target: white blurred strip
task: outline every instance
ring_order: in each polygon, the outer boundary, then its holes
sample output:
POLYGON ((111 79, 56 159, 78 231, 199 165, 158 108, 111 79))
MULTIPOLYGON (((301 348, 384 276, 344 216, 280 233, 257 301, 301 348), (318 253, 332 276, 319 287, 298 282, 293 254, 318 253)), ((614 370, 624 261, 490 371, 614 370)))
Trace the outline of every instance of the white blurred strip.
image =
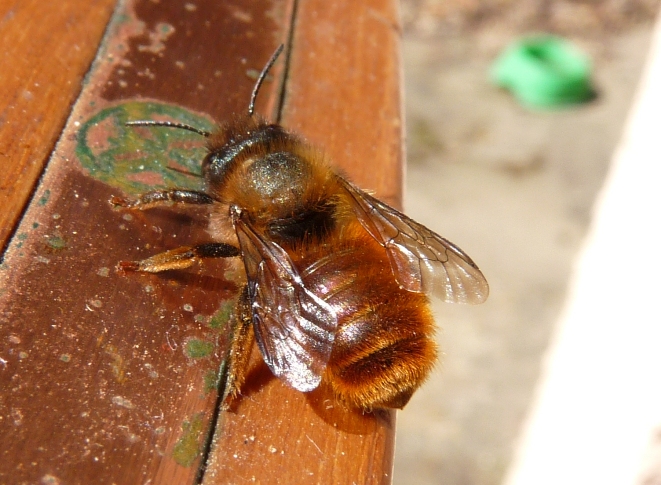
POLYGON ((519 448, 505 481, 507 485, 640 484, 643 456, 653 440, 654 429, 661 427, 661 29, 658 21, 645 71, 622 139, 613 159, 611 169, 596 205, 591 229, 575 267, 568 300, 549 351, 533 408, 524 428, 519 448))

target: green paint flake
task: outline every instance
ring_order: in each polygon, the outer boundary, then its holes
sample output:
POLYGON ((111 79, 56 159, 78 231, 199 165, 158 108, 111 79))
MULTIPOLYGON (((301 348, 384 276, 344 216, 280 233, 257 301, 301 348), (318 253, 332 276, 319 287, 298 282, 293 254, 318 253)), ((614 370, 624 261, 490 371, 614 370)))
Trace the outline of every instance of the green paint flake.
POLYGON ((33 222, 32 227, 33 229, 37 229, 39 227, 39 223, 37 222, 33 222))
POLYGON ((23 247, 24 243, 28 238, 28 234, 26 233, 20 233, 15 236, 16 240, 17 240, 16 245, 16 249, 19 249, 23 247))
POLYGON ((205 394, 214 391, 218 389, 220 382, 220 375, 217 371, 210 370, 205 374, 204 379, 204 390, 205 394))
POLYGON ((246 71, 246 75, 249 79, 254 80, 258 79, 260 73, 261 72, 255 69, 249 69, 246 71))
POLYGON ((70 354, 61 354, 60 359, 61 361, 66 363, 70 362, 71 358, 70 354))
POLYGON ((40 198, 39 197, 38 203, 39 205, 44 206, 48 201, 50 197, 51 193, 49 189, 46 189, 40 198))
POLYGON ((191 339, 186 342, 185 351, 186 354, 189 358, 196 359, 206 358, 212 354, 214 350, 214 344, 210 342, 202 340, 196 339, 191 339))
POLYGON ((191 419, 183 422, 182 427, 182 435, 174 446, 173 453, 174 460, 180 465, 186 467, 191 467, 201 452, 201 444, 204 430, 203 413, 197 413, 191 419))
POLYGON ((194 190, 203 190, 203 179, 192 174, 201 174, 201 162, 206 154, 205 138, 187 130, 163 127, 128 127, 124 123, 133 120, 173 121, 190 125, 208 131, 213 130, 215 124, 207 118, 175 106, 149 102, 127 102, 104 109, 83 123, 77 134, 76 156, 90 175, 128 194, 136 195, 152 190, 174 186, 194 190))
POLYGON ((43 485, 60 485, 62 482, 58 477, 50 474, 46 474, 41 477, 40 483, 43 485))
POLYGON ((110 273, 110 269, 107 267, 103 267, 98 270, 97 270, 96 274, 102 277, 108 277, 110 273))
POLYGON ((162 35, 169 35, 173 33, 175 29, 170 25, 165 23, 159 23, 158 26, 159 30, 162 35))
POLYGON ((65 239, 59 236, 50 236, 46 241, 47 245, 52 249, 57 250, 61 250, 66 248, 67 244, 65 239))
POLYGON ((209 323, 209 327, 216 330, 224 328, 232 316, 236 304, 236 300, 228 300, 223 303, 218 311, 211 319, 209 323))
POLYGON ((108 345, 104 347, 105 352, 111 359, 110 367, 113 373, 115 378, 118 383, 122 383, 126 382, 127 378, 126 368, 127 366, 126 362, 118 350, 114 345, 108 345))

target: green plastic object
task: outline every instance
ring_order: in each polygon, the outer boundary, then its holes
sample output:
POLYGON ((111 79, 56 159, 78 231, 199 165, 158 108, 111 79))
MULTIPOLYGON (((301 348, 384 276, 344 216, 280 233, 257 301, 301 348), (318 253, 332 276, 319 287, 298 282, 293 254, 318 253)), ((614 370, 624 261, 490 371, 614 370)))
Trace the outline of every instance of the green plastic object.
POLYGON ((523 39, 515 42, 504 51, 493 64, 491 72, 491 80, 496 85, 510 90, 520 103, 532 108, 550 108, 585 102, 593 98, 595 94, 591 84, 591 63, 588 57, 564 39, 552 36, 537 36, 523 39))

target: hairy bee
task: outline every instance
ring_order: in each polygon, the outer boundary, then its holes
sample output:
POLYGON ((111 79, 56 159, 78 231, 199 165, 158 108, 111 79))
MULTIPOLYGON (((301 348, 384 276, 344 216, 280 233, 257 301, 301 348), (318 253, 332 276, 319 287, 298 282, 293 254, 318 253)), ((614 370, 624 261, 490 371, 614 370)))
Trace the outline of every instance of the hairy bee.
POLYGON ((427 295, 433 295, 447 302, 480 303, 488 297, 488 284, 475 263, 455 245, 362 190, 332 170, 321 153, 281 126, 253 116, 254 100, 261 83, 283 46, 268 61, 254 88, 247 116, 240 116, 209 133, 190 126, 170 122, 136 121, 129 125, 164 126, 187 129, 208 137, 208 152, 201 165, 207 189, 203 192, 178 189, 150 192, 136 199, 114 197, 111 202, 116 206, 140 210, 164 203, 206 204, 211 207, 210 233, 216 242, 168 251, 138 262, 120 262, 119 268, 125 271, 156 272, 189 267, 202 258, 242 257, 247 281, 239 299, 229 353, 225 404, 237 397, 245 378, 254 340, 271 372, 290 386, 305 393, 325 382, 341 401, 358 408, 402 408, 425 379, 436 361, 437 351, 433 338, 434 324, 427 295))

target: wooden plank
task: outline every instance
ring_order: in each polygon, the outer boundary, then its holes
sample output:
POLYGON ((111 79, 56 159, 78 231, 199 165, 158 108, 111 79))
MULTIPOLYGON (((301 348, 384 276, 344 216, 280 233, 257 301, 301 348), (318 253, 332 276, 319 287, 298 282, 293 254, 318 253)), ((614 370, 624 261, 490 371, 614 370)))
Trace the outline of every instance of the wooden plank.
MULTIPOLYGON (((397 205, 401 204, 402 126, 398 19, 396 2, 375 0, 349 3, 310 0, 298 4, 282 121, 284 126, 292 129, 324 149, 336 165, 358 183, 397 205)), ((291 390, 270 376, 264 365, 257 368, 245 398, 235 413, 223 413, 220 417, 210 461, 204 480, 205 485, 243 482, 312 484, 321 483, 391 483, 395 413, 382 411, 369 414, 347 411, 321 389, 305 395, 291 390)))
MULTIPOLYGON (((167 275, 122 277, 113 270, 118 261, 136 259, 182 244, 207 240, 205 214, 193 211, 182 215, 165 210, 128 214, 110 208, 110 195, 138 191, 173 177, 192 179, 162 167, 168 163, 187 163, 187 153, 205 140, 185 135, 124 128, 122 120, 139 116, 186 117, 192 122, 209 123, 208 115, 221 120, 235 112, 245 112, 253 80, 250 69, 259 70, 279 42, 286 38, 290 7, 287 1, 252 2, 239 7, 211 0, 187 3, 140 1, 123 2, 48 168, 6 254, 0 272, 0 438, 0 483, 194 483, 217 400, 216 379, 224 346, 222 327, 226 302, 235 296, 237 285, 224 276, 227 267, 221 263, 167 275)), ((264 85, 259 110, 267 113, 279 98, 277 82, 264 85)), ((193 167, 199 169, 199 155, 191 154, 193 167)), ((280 66, 272 75, 282 78, 280 66)))
POLYGON ((4 250, 9 237, 31 195, 37 180, 70 112, 70 107, 79 92, 83 76, 88 70, 115 4, 115 0, 100 0, 93 2, 82 0, 66 0, 55 2, 4 0, 0 5, 0 61, 3 72, 0 79, 0 167, 0 250, 4 250))
POLYGON ((361 187, 372 190, 382 199, 401 208, 404 164, 403 126, 402 67, 400 56, 400 28, 397 1, 367 0, 346 6, 339 2, 307 1, 301 3, 294 35, 294 48, 283 123, 294 131, 302 133, 314 144, 321 146, 339 168, 346 173, 361 187))
MULTIPOLYGON (((252 2, 239 8, 207 1, 176 5, 146 1, 128 2, 113 25, 93 73, 32 204, 17 231, 0 272, 0 384, 2 388, 0 436, 13 447, 0 450, 0 479, 34 482, 53 478, 74 483, 114 482, 119 483, 193 483, 197 478, 204 443, 217 401, 211 389, 224 345, 224 333, 214 326, 224 318, 237 288, 222 262, 173 274, 120 276, 112 270, 117 261, 145 257, 167 248, 206 240, 204 214, 192 210, 181 217, 163 209, 130 215, 109 209, 110 195, 138 190, 145 184, 179 176, 157 168, 151 157, 137 158, 138 151, 162 147, 163 163, 188 163, 178 152, 196 144, 195 138, 170 134, 163 140, 151 130, 125 130, 118 121, 124 117, 183 117, 185 122, 209 123, 203 113, 221 120, 244 110, 252 84, 252 69, 259 69, 277 43, 285 39, 292 5, 287 1, 252 2), (176 107, 145 105, 147 100, 174 102, 176 107)), ((316 0, 301 3, 296 22, 283 122, 319 144, 355 181, 393 202, 399 203, 402 159, 397 17, 394 2, 327 6, 316 0)), ((264 483, 389 483, 391 475, 394 425, 394 412, 367 414, 345 411, 321 390, 305 395, 282 386, 255 357, 255 364, 237 409, 220 415, 204 483, 232 483, 246 477, 264 483)), ((277 83, 266 83, 259 98, 258 112, 274 116, 279 98, 277 83)), ((281 62, 272 73, 273 79, 283 79, 281 62)))

